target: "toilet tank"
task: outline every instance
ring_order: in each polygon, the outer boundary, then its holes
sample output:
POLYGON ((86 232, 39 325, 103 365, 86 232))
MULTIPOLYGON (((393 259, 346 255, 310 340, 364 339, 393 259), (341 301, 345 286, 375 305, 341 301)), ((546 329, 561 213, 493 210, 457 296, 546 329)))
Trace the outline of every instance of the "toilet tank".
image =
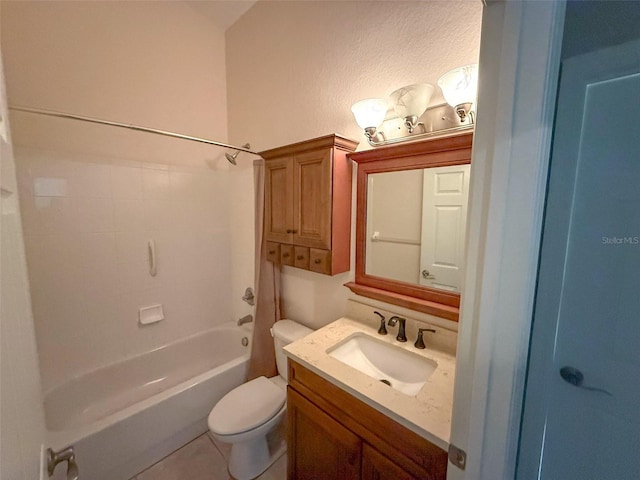
POLYGON ((274 342, 275 354, 278 372, 281 377, 288 381, 287 362, 287 358, 283 350, 286 345, 307 335, 314 330, 292 320, 284 319, 275 323, 271 329, 274 342))

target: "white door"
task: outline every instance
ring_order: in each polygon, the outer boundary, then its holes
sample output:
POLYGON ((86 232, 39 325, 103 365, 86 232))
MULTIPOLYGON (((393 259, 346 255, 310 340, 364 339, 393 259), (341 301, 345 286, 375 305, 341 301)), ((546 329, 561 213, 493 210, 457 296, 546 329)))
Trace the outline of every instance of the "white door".
POLYGON ((13 156, 9 137, 8 118, 2 64, 0 55, 0 185, 1 189, 0 204, 0 423, 0 479, 5 480, 32 480, 44 477, 40 462, 46 433, 34 330, 28 286, 26 265, 18 203, 18 198, 13 156))
POLYGON ((470 165, 460 165, 424 169, 421 252, 419 281, 421 285, 455 292, 459 292, 462 279, 462 267, 464 252, 470 165))
POLYGON ((559 95, 544 229, 518 465, 518 479, 571 480, 628 480, 640 478, 640 250, 640 129, 637 122, 640 109, 640 40, 571 58, 563 64, 559 95))

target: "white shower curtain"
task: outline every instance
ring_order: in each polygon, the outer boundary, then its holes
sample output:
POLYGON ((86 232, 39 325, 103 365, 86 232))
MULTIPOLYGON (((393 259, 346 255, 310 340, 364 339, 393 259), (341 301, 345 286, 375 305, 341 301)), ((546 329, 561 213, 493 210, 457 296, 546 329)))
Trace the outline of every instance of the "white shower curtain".
POLYGON ((280 266, 266 261, 266 244, 263 233, 264 213, 264 194, 265 172, 264 160, 254 160, 255 220, 255 273, 256 305, 251 356, 248 367, 247 380, 262 376, 271 377, 277 374, 273 341, 269 331, 274 323, 281 318, 280 277, 280 266))

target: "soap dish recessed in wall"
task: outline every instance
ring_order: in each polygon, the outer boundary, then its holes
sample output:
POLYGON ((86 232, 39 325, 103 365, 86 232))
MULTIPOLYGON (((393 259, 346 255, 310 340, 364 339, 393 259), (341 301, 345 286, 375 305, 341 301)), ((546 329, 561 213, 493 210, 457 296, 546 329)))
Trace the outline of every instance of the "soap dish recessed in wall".
POLYGON ((139 308, 139 320, 140 324, 145 325, 158 322, 164 319, 164 315, 162 303, 156 305, 146 307, 139 308))

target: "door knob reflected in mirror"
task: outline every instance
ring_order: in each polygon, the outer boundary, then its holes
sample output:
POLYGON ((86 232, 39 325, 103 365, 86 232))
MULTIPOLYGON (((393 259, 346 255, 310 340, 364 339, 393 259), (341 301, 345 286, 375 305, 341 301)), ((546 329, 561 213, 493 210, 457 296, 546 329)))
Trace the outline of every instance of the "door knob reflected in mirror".
POLYGON ((428 270, 424 269, 421 273, 423 279, 435 279, 435 275, 430 275, 430 273, 428 270))

